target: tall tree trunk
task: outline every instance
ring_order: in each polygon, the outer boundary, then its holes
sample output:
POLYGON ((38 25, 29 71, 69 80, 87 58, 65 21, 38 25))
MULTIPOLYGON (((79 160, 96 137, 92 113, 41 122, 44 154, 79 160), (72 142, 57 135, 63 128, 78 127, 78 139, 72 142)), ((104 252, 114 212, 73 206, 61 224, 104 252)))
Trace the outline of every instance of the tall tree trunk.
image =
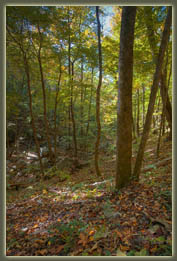
POLYGON ((167 119, 170 130, 170 134, 169 137, 172 138, 172 109, 171 104, 168 93, 168 89, 166 84, 165 75, 163 73, 161 74, 160 85, 161 96, 162 98, 163 106, 165 106, 165 111, 166 119, 167 119))
POLYGON ((29 99, 29 105, 31 120, 31 122, 33 133, 34 138, 36 146, 38 157, 39 160, 41 173, 44 174, 44 170, 42 160, 40 153, 40 144, 37 137, 36 126, 33 113, 32 105, 32 101, 31 86, 30 76, 29 69, 28 61, 26 55, 26 54, 23 50, 23 56, 25 68, 25 70, 27 78, 28 93, 29 99))
POLYGON ((132 122, 133 134, 133 138, 136 139, 136 132, 135 123, 133 115, 133 112, 132 115, 132 122))
MULTIPOLYGON (((68 77, 69 75, 68 81, 70 97, 70 102, 71 100, 71 45, 70 28, 70 7, 68 7, 68 77)), ((69 144, 69 150, 71 147, 70 139, 71 133, 71 103, 69 104, 68 113, 68 128, 69 144)))
POLYGON ((77 155, 77 144, 76 133, 75 120, 74 116, 73 99, 73 87, 74 69, 74 62, 71 62, 71 46, 70 25, 70 7, 68 7, 68 32, 69 30, 68 39, 68 72, 69 78, 70 96, 70 111, 69 118, 71 117, 73 131, 72 132, 73 137, 74 153, 75 160, 74 162, 76 166, 78 162, 77 155))
POLYGON ((101 133, 100 113, 100 94, 102 83, 102 57, 101 40, 101 29, 99 17, 99 8, 100 7, 96 6, 97 28, 98 42, 99 62, 99 80, 96 92, 96 115, 97 131, 97 135, 95 145, 95 168, 97 176, 101 176, 101 172, 100 171, 98 162, 99 160, 99 148, 101 133))
POLYGON ((132 146, 132 91, 133 69, 133 55, 134 33, 134 28, 136 13, 136 7, 130 6, 123 7, 122 16, 120 38, 120 44, 119 67, 118 97, 117 118, 117 136, 116 167, 116 189, 123 187, 129 183, 131 175, 132 146))
POLYGON ((54 115, 54 145, 55 161, 55 165, 56 163, 56 156, 57 152, 56 154, 57 146, 57 125, 56 121, 57 111, 58 101, 58 97, 60 89, 60 85, 62 73, 61 66, 61 60, 60 62, 60 66, 59 77, 58 79, 56 92, 55 99, 54 115))
POLYGON ((92 67, 92 71, 91 84, 90 97, 88 111, 88 117, 87 124, 86 133, 86 137, 88 137, 89 128, 90 124, 91 109, 92 102, 93 90, 93 74, 94 70, 92 67))
POLYGON ((134 110, 134 119, 135 133, 134 138, 138 137, 137 136, 136 123, 136 119, 137 115, 136 117, 137 113, 137 106, 136 99, 135 97, 135 102, 133 106, 134 110))
POLYGON ((80 134, 82 138, 83 134, 83 61, 82 59, 81 68, 81 87, 80 102, 80 112, 81 122, 80 120, 81 124, 80 129, 80 134))
POLYGON ((74 151, 75 163, 77 166, 77 160, 78 162, 77 155, 77 142, 76 133, 75 118, 74 114, 73 101, 73 87, 74 71, 74 62, 70 63, 72 64, 72 71, 71 86, 71 93, 70 104, 71 116, 73 131, 73 137, 74 151))
POLYGON ((136 121, 137 125, 137 135, 139 138, 139 124, 140 112, 139 99, 139 88, 137 91, 137 123, 136 121))
MULTIPOLYGON (((160 146, 162 133, 163 125, 165 114, 165 106, 163 106, 163 110, 162 111, 160 125, 159 129, 159 133, 157 145, 156 153, 157 159, 159 156, 160 146)), ((165 98, 166 100, 166 97, 165 98)))
POLYGON ((143 90, 143 95, 142 99, 143 109, 143 127, 144 129, 145 115, 145 86, 144 85, 142 86, 143 90))
MULTIPOLYGON (((154 60, 157 60, 158 54, 157 46, 157 42, 155 36, 153 25, 152 12, 152 7, 147 7, 147 5, 144 9, 145 19, 147 30, 148 38, 150 47, 151 47, 153 55, 154 60)), ((170 136, 172 133, 172 108, 169 97, 168 93, 167 92, 166 104, 166 108, 165 112, 167 121, 170 128, 170 136)), ((166 93, 166 88, 165 84, 161 84, 163 85, 160 85, 160 91, 162 99, 163 104, 165 107, 163 93, 166 93), (163 89, 164 87, 164 91, 163 89)), ((163 77, 162 74, 161 77, 163 77)))
POLYGON ((38 24, 38 31, 40 38, 40 44, 38 52, 38 60, 40 72, 41 80, 42 89, 43 97, 43 110, 44 121, 46 133, 47 140, 49 152, 49 157, 52 162, 54 159, 53 155, 51 142, 50 139, 49 129, 49 125, 47 117, 47 113, 46 96, 45 86, 43 70, 41 59, 41 54, 42 42, 42 38, 39 26, 38 24))
POLYGON ((146 119, 143 131, 143 133, 137 156, 133 175, 135 176, 138 181, 141 169, 144 153, 144 151, 149 134, 154 107, 159 82, 161 74, 162 64, 163 66, 164 57, 169 37, 172 17, 172 9, 170 6, 169 8, 165 24, 165 27, 163 32, 162 39, 160 46, 159 53, 156 66, 156 70, 154 75, 153 84, 152 84, 150 97, 146 119))

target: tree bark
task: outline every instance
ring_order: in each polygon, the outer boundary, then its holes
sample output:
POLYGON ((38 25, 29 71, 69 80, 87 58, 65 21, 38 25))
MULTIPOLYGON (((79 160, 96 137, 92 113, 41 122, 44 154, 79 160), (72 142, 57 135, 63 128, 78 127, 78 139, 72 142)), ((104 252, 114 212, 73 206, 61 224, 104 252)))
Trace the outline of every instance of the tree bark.
POLYGON ((92 103, 93 89, 93 73, 94 69, 92 67, 92 71, 91 84, 90 97, 89 101, 88 114, 87 126, 86 131, 86 137, 88 137, 88 135, 90 123, 91 108, 92 103))
POLYGON ((143 95, 142 99, 143 107, 143 127, 144 129, 145 115, 145 86, 144 85, 142 86, 143 90, 143 95))
POLYGON ((62 73, 61 66, 61 60, 60 62, 59 77, 58 79, 56 92, 55 99, 54 115, 54 146, 55 162, 56 165, 56 155, 57 153, 56 154, 57 146, 57 126, 56 121, 57 111, 58 101, 58 97, 60 89, 60 85, 62 73))
POLYGON ((80 112, 81 122, 80 120, 81 124, 80 129, 80 134, 82 138, 83 134, 83 61, 82 59, 81 68, 81 86, 80 101, 81 105, 80 106, 80 112))
POLYGON ((97 176, 101 176, 101 173, 99 167, 99 162, 98 164, 99 158, 99 148, 101 133, 100 113, 100 94, 102 83, 102 56, 101 39, 101 29, 99 17, 99 8, 100 7, 96 6, 97 28, 98 42, 99 62, 99 80, 96 92, 96 115, 97 131, 97 135, 95 145, 95 168, 97 176))
POLYGON ((44 174, 44 170, 42 162, 42 159, 40 153, 40 145, 37 137, 36 128, 33 112, 32 107, 32 103, 31 86, 29 70, 29 67, 27 58, 25 53, 23 50, 23 57, 25 66, 25 70, 27 78, 28 93, 29 99, 29 104, 31 120, 31 123, 33 131, 34 138, 36 146, 38 157, 40 165, 40 169, 42 173, 43 174, 44 174))
POLYGON ((123 7, 120 37, 120 43, 119 66, 118 96, 117 119, 117 132, 116 171, 116 189, 123 187, 129 183, 131 175, 131 170, 132 148, 132 91, 133 69, 133 55, 134 33, 134 28, 136 13, 136 7, 131 6, 123 7))
POLYGON ((173 8, 169 7, 164 29, 160 46, 159 53, 156 66, 156 70, 154 75, 153 84, 152 83, 150 98, 144 127, 140 145, 139 148, 137 156, 133 175, 138 181, 139 179, 140 172, 141 170, 142 162, 144 154, 144 151, 149 134, 154 107, 159 82, 161 74, 162 67, 164 59, 164 57, 167 45, 170 33, 171 22, 172 18, 172 9, 173 8))
POLYGON ((46 96, 45 86, 43 70, 41 59, 41 55, 42 41, 40 29, 38 24, 38 31, 40 38, 40 44, 38 52, 38 57, 37 55, 39 65, 41 80, 42 89, 43 97, 43 112, 45 127, 47 140, 49 151, 49 157, 52 162, 53 162, 54 158, 53 156, 54 156, 52 151, 52 147, 50 139, 49 129, 49 125, 47 117, 47 113, 46 96))
POLYGON ((71 116, 73 131, 73 137, 74 151, 75 163, 77 166, 77 143, 76 132, 75 119, 74 115, 73 100, 73 86, 74 70, 74 62, 72 62, 72 71, 71 86, 71 93, 70 104, 71 116))
POLYGON ((139 138, 139 117, 140 119, 139 115, 140 117, 140 112, 139 99, 139 88, 137 91, 137 123, 136 121, 137 125, 137 135, 139 138))

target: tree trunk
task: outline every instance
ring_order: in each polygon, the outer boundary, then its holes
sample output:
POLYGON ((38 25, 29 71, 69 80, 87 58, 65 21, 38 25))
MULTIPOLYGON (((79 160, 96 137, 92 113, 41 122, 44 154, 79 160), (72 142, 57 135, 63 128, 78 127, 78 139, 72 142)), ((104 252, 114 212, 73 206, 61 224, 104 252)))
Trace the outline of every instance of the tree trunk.
POLYGON ((139 99, 139 88, 137 91, 137 135, 139 138, 139 118, 140 112, 139 99))
POLYGON ((101 172, 100 171, 98 162, 99 160, 99 148, 101 133, 100 113, 100 94, 102 83, 102 58, 101 41, 101 28, 99 18, 99 8, 100 7, 96 6, 97 28, 98 40, 99 63, 99 80, 96 92, 96 115, 97 131, 97 135, 95 145, 95 168, 97 176, 101 176, 101 172))
POLYGON ((145 146, 148 138, 151 125, 152 116, 153 114, 155 101, 158 88, 158 86, 161 74, 161 71, 164 59, 165 52, 167 45, 170 33, 171 22, 172 18, 172 9, 170 6, 169 8, 165 24, 165 27, 163 32, 162 39, 160 46, 159 53, 157 61, 156 70, 154 75, 153 84, 152 83, 150 98, 144 127, 142 136, 141 141, 138 152, 133 175, 135 176, 138 181, 139 177, 141 169, 145 146))
POLYGON ((39 24, 38 26, 38 32, 40 36, 40 44, 38 52, 38 57, 37 57, 38 59, 40 72, 41 80, 42 89, 43 97, 43 111, 44 109, 43 113, 45 126, 47 140, 49 151, 49 157, 52 162, 54 160, 51 143, 50 138, 49 129, 49 125, 47 117, 46 95, 45 86, 43 71, 41 59, 41 51, 42 45, 41 47, 42 43, 41 34, 39 27, 39 24))
POLYGON ((80 101, 81 105, 80 106, 80 112, 81 122, 80 120, 81 124, 80 129, 80 134, 82 138, 83 134, 83 61, 82 59, 81 68, 81 88, 80 101))
POLYGON ((74 63, 72 63, 72 73, 71 88, 71 93, 70 104, 71 116, 73 131, 73 137, 74 151, 75 163, 77 166, 77 141, 76 134, 75 119, 74 115, 73 100, 73 86, 74 70, 74 63))
POLYGON ((145 115, 145 86, 144 85, 142 86, 143 90, 143 95, 142 99, 143 107, 143 127, 144 129, 145 115))
POLYGON ((86 132, 86 137, 88 137, 89 128, 90 124, 89 126, 90 122, 91 108, 92 103, 93 89, 93 71, 94 71, 92 67, 92 73, 91 84, 90 97, 88 111, 88 118, 86 132))
POLYGON ((172 138, 172 110, 171 103, 169 99, 168 90, 166 84, 165 76, 162 72, 160 82, 160 89, 163 105, 164 107, 165 105, 165 111, 166 119, 167 119, 170 130, 170 138, 172 138))
POLYGON ((58 101, 58 97, 60 89, 61 75, 62 75, 61 66, 61 60, 60 62, 60 66, 59 77, 58 79, 56 92, 55 99, 54 115, 54 145, 55 161, 55 165, 56 163, 56 156, 57 152, 56 154, 57 146, 57 126, 56 121, 57 111, 58 101))
POLYGON ((134 112, 134 122, 135 132, 134 136, 135 140, 137 136, 136 123, 136 119, 137 115, 136 117, 137 113, 137 108, 136 104, 137 106, 136 101, 136 96, 135 99, 135 103, 133 104, 134 112))
POLYGON ((40 169, 42 173, 43 174, 44 174, 44 170, 41 157, 40 152, 40 146, 37 136, 36 130, 36 126, 33 114, 32 103, 31 86, 30 77, 28 61, 26 55, 24 51, 23 52, 23 56, 25 68, 25 70, 27 78, 28 93, 29 99, 29 106, 31 119, 31 123, 33 131, 33 134, 36 146, 38 157, 40 165, 40 169))
MULTIPOLYGON (((152 7, 147 7, 147 5, 144 9, 145 19, 147 30, 148 38, 150 47, 151 47, 154 59, 155 60, 156 60, 158 55, 157 46, 157 42, 155 36, 154 30, 153 28, 152 11, 152 7)), ((169 97, 168 93, 167 92, 166 104, 166 108, 165 112, 167 121, 170 128, 170 135, 172 135, 172 108, 169 97)), ((163 104, 165 107, 164 101, 163 92, 166 93, 166 88, 165 84, 161 84, 160 87, 160 91, 162 99, 163 104), (164 89, 164 90, 161 89, 165 88, 164 89)), ((161 77, 163 77, 162 74, 161 77)), ((163 79, 162 80, 163 82, 163 79)))
POLYGON ((119 71, 118 94, 117 122, 117 140, 116 163, 116 189, 123 187, 129 183, 131 175, 131 170, 132 148, 132 91, 133 69, 133 55, 134 33, 134 28, 136 13, 136 7, 131 6, 123 7, 120 37, 120 43, 119 66, 119 71))

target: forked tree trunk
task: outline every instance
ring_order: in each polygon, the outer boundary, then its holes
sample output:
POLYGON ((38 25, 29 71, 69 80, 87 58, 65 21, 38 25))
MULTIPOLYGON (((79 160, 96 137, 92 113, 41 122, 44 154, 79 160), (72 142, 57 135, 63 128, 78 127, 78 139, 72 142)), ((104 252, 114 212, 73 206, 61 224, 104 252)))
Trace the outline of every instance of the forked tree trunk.
POLYGON ((97 28, 98 40, 99 63, 99 80, 96 92, 96 115, 97 131, 97 135, 95 145, 95 168, 97 176, 101 176, 101 173, 99 167, 99 162, 98 164, 99 158, 99 148, 101 133, 100 113, 100 92, 102 84, 102 58, 101 41, 101 29, 99 17, 99 8, 100 7, 96 6, 97 28))
POLYGON ((116 163, 116 189, 123 187, 129 183, 131 175, 132 146, 132 91, 133 69, 133 55, 134 33, 134 28, 136 13, 136 7, 131 6, 123 7, 120 37, 120 44, 119 67, 118 95, 117 121, 117 140, 116 163))
POLYGON ((136 179, 137 180, 139 180, 140 171, 141 171, 142 162, 144 154, 144 151, 149 134, 153 112, 154 110, 154 106, 159 83, 165 53, 170 33, 170 29, 172 20, 172 9, 173 8, 169 7, 164 29, 160 46, 159 53, 156 65, 156 70, 154 75, 153 84, 152 83, 150 98, 145 123, 141 140, 137 156, 133 175, 136 179))

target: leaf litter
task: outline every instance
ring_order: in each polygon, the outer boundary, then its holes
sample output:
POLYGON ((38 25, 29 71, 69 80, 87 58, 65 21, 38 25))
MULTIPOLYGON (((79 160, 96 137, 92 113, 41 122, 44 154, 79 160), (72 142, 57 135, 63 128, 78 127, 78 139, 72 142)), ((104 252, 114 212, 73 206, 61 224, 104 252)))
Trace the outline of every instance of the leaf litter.
MULTIPOLYGON (((83 179, 78 183, 79 177, 84 173, 78 173, 77 183, 71 184, 67 188, 67 181, 62 185, 50 185, 35 191, 31 196, 24 200, 20 199, 20 195, 12 202, 7 202, 6 217, 7 236, 6 241, 7 246, 6 253, 7 256, 172 256, 172 187, 171 162, 169 159, 165 166, 160 166, 157 168, 152 168, 151 172, 147 175, 147 171, 142 171, 140 182, 132 181, 129 186, 118 191, 114 191, 114 177, 110 177, 106 169, 105 170, 104 180, 98 180, 88 183, 84 183, 83 179)), ((157 160, 152 157, 152 149, 150 154, 146 156, 147 165, 153 165, 157 160)), ((163 151, 162 159, 166 157, 165 153, 168 153, 169 148, 163 151)))

